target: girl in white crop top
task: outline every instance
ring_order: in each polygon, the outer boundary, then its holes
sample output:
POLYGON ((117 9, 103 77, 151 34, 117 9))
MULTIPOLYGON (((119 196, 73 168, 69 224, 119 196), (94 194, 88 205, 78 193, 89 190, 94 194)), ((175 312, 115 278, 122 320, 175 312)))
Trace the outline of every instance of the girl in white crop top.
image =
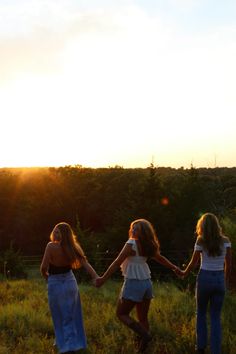
POLYGON ((123 275, 125 279, 136 279, 140 280, 149 279, 151 278, 151 273, 149 267, 147 263, 147 257, 145 257, 139 254, 139 253, 137 242, 139 241, 131 238, 125 243, 131 246, 131 248, 135 253, 135 254, 128 257, 124 260, 120 267, 123 275))
POLYGON ((198 220, 196 228, 197 238, 191 260, 184 271, 182 271, 183 277, 187 276, 190 272, 200 262, 200 269, 197 277, 196 290, 197 319, 196 324, 196 328, 197 352, 204 354, 207 346, 207 312, 208 304, 210 304, 211 329, 210 340, 211 354, 221 354, 221 313, 225 292, 225 279, 227 284, 230 276, 231 262, 231 244, 229 239, 223 235, 218 219, 213 213, 206 213, 198 220))
POLYGON ((177 267, 166 258, 160 254, 160 249, 159 242, 154 229, 151 223, 144 219, 137 219, 131 223, 129 231, 129 238, 118 256, 108 268, 105 272, 102 277, 96 279, 96 286, 100 287, 120 266, 124 280, 119 299, 116 312, 118 317, 121 322, 130 328, 140 336, 138 352, 142 352, 146 349, 147 345, 151 338, 149 332, 148 313, 151 300, 153 296, 152 290, 151 273, 146 259, 153 259, 180 275, 181 271, 177 267), (130 317, 130 312, 135 306, 136 307, 138 322, 130 317))

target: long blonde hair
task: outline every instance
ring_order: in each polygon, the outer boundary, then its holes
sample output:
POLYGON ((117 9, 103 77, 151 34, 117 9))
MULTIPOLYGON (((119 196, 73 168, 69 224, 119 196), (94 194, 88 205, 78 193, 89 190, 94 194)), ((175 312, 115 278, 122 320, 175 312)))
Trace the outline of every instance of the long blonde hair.
POLYGON ((86 259, 85 255, 80 245, 76 239, 76 236, 73 231, 71 227, 68 223, 64 222, 59 222, 61 223, 56 224, 51 233, 50 238, 51 241, 56 241, 60 242, 60 244, 64 253, 71 265, 73 269, 79 268, 81 265, 81 259, 86 259), (56 233, 55 231, 60 231, 56 233))
POLYGON ((209 256, 220 256, 222 252, 223 237, 222 230, 217 217, 214 214, 210 213, 204 213, 198 221, 196 227, 196 232, 199 237, 200 241, 202 245, 206 250, 209 256))
POLYGON ((160 245, 155 230, 153 226, 148 220, 144 219, 138 219, 136 220, 135 220, 130 224, 129 235, 130 238, 137 238, 140 242, 141 247, 143 255, 147 257, 153 257, 160 249, 160 245), (135 225, 135 233, 133 233, 133 229, 135 225))

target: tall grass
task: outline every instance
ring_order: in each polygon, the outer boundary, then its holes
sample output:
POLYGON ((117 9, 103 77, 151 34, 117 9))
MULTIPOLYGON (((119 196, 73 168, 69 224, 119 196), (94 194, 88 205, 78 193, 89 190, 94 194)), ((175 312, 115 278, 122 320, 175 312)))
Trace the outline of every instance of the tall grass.
MULTIPOLYGON (((53 328, 47 300, 46 283, 40 279, 4 282, 0 282, 0 354, 36 354, 55 353, 53 348, 54 336, 53 328)), ((152 302, 150 310, 150 325, 153 339, 148 350, 148 354, 189 354, 194 353, 195 335, 195 304, 194 296, 191 292, 179 290, 173 283, 162 283, 154 282, 154 289, 155 297, 152 302)), ((121 284, 119 281, 109 281, 100 289, 96 289, 86 282, 79 285, 83 309, 84 322, 87 334, 88 348, 82 353, 111 354, 129 354, 134 352, 134 338, 133 333, 118 321, 115 316, 115 307, 121 284)), ((232 294, 227 294, 224 306, 222 319, 223 329, 223 354, 236 354, 236 296, 232 294)), ((134 311, 133 316, 136 316, 134 311)))

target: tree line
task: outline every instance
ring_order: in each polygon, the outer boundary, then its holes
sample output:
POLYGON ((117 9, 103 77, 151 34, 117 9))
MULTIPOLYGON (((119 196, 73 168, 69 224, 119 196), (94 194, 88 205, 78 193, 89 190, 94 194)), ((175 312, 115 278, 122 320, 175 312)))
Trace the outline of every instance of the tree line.
POLYGON ((118 252, 127 238, 129 225, 132 220, 139 218, 146 218, 151 221, 156 229, 163 253, 171 258, 184 259, 191 252, 195 238, 194 231, 197 219, 204 212, 213 212, 221 219, 226 229, 232 233, 236 230, 234 222, 236 213, 236 168, 181 168, 177 169, 171 168, 157 167, 152 164, 146 168, 137 168, 129 169, 118 166, 109 168, 85 168, 81 166, 73 166, 42 168, 16 168, 0 169, 0 249, 2 253, 12 247, 25 255, 42 254, 49 239, 50 232, 55 224, 61 221, 69 222, 76 231, 83 247, 88 255, 94 255, 102 252, 108 259, 118 252))

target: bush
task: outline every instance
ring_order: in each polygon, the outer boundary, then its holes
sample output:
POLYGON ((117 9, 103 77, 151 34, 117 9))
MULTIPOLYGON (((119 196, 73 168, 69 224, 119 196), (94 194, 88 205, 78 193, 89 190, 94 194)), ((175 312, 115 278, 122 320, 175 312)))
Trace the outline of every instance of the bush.
POLYGON ((0 267, 0 271, 5 279, 8 278, 27 278, 27 273, 25 272, 23 260, 19 250, 15 251, 12 244, 11 244, 10 248, 5 251, 0 257, 0 262, 1 266, 0 267))

